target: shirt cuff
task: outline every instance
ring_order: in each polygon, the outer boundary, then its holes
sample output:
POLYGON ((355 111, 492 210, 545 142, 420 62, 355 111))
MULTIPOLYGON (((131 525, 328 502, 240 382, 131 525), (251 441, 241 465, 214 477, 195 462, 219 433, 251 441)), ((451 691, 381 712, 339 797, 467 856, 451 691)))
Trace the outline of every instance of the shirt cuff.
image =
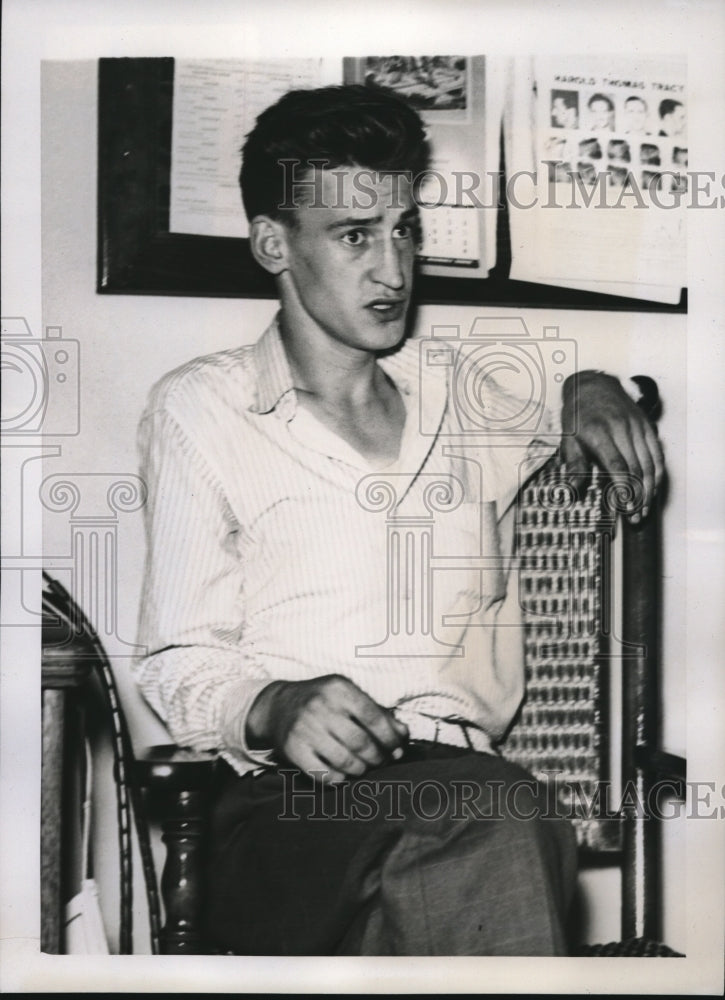
POLYGON ((235 757, 240 756, 252 765, 271 765, 275 763, 273 749, 254 750, 248 747, 246 740, 246 724, 248 715, 257 696, 272 682, 270 678, 243 681, 225 689, 223 705, 221 711, 220 729, 223 741, 224 749, 233 753, 235 757))

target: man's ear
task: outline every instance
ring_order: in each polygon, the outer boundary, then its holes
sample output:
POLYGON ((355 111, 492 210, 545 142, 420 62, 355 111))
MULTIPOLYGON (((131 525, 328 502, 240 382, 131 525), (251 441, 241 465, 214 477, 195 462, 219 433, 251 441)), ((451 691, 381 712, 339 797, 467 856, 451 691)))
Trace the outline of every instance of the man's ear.
POLYGON ((287 235, 285 223, 263 215, 254 218, 250 224, 250 248, 255 259, 265 270, 274 275, 278 275, 287 268, 287 235))

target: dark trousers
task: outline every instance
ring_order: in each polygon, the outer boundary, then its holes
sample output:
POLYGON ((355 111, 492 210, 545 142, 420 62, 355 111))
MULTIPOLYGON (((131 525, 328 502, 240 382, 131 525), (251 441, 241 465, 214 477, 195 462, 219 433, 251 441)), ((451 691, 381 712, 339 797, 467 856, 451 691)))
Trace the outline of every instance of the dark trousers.
POLYGON ((526 771, 496 756, 430 743, 415 743, 401 760, 336 787, 324 789, 296 770, 271 770, 257 777, 239 777, 225 764, 220 774, 212 816, 205 929, 211 945, 224 952, 257 955, 566 955, 564 925, 576 878, 576 849, 572 825, 556 816, 550 800, 526 771))

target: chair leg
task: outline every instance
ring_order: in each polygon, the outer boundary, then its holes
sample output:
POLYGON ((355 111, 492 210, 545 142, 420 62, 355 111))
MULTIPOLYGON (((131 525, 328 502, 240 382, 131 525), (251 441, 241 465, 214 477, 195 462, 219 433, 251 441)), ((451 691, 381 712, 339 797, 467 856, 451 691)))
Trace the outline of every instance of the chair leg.
POLYGON ((659 831, 657 817, 642 815, 648 806, 652 779, 640 758, 659 745, 659 654, 660 542, 658 512, 656 505, 648 518, 637 526, 622 522, 623 546, 626 553, 623 566, 623 609, 622 636, 625 647, 632 651, 624 662, 623 693, 623 720, 622 784, 627 803, 623 809, 623 865, 622 938, 644 937, 657 940, 660 934, 659 863, 659 831))
POLYGON ((161 892, 165 910, 165 923, 160 936, 161 954, 203 954, 201 924, 203 845, 203 833, 205 825, 205 797, 201 791, 176 791, 168 793, 162 826, 162 839, 166 846, 167 854, 161 880, 161 892))
POLYGON ((62 951, 62 909, 61 886, 62 860, 61 817, 63 809, 63 774, 64 728, 66 704, 66 692, 63 688, 55 690, 44 690, 42 697, 43 714, 42 723, 41 844, 41 952, 59 955, 62 951))

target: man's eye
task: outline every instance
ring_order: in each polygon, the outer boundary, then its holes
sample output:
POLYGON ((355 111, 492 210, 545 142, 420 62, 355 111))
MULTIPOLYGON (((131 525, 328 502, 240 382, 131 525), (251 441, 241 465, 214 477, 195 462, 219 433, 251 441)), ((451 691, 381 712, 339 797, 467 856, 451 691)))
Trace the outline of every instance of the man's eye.
POLYGON ((365 240, 365 234, 361 229, 348 231, 342 236, 342 240, 348 245, 357 247, 362 245, 365 240))
POLYGON ((409 223, 402 223, 397 226, 394 231, 394 238, 399 239, 411 240, 418 245, 422 242, 422 233, 420 225, 416 220, 409 223))

